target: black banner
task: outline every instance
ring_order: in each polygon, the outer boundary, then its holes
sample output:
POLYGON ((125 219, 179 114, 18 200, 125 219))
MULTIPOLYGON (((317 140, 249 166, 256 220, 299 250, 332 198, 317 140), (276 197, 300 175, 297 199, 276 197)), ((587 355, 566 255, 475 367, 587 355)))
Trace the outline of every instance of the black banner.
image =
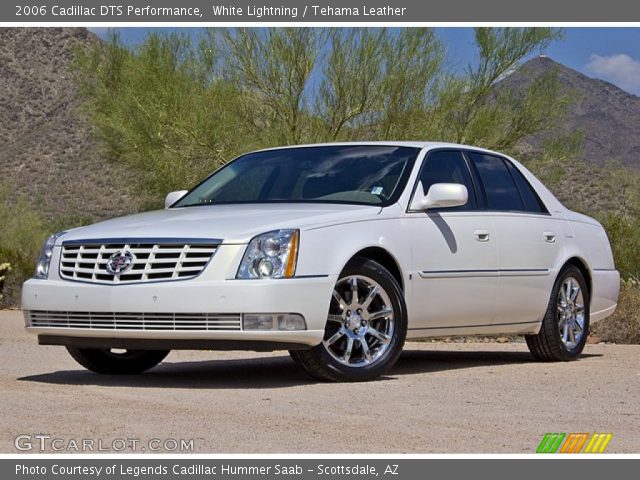
POLYGON ((607 2, 556 0, 539 0, 535 2, 515 2, 508 0, 450 0, 445 2, 405 0, 339 0, 320 1, 262 0, 257 2, 232 0, 223 1, 211 0, 130 0, 125 3, 87 0, 17 0, 0 3, 0 23, 27 22, 77 22, 82 24, 104 22, 156 23, 161 22, 190 22, 194 23, 215 22, 243 23, 248 22, 289 22, 293 23, 336 22, 362 23, 453 22, 634 22, 640 21, 640 4, 623 0, 611 0, 607 2))
POLYGON ((377 479, 408 480, 480 478, 509 479, 516 477, 520 480, 532 479, 577 478, 581 480, 609 478, 635 478, 640 463, 638 459, 613 460, 609 459, 573 459, 561 461, 526 459, 348 459, 246 459, 248 460, 184 458, 122 460, 118 459, 50 459, 0 460, 0 477, 7 480, 20 479, 49 479, 58 478, 68 480, 108 480, 128 478, 140 478, 160 480, 223 478, 284 479, 315 480, 328 479, 349 479, 368 480, 377 479))

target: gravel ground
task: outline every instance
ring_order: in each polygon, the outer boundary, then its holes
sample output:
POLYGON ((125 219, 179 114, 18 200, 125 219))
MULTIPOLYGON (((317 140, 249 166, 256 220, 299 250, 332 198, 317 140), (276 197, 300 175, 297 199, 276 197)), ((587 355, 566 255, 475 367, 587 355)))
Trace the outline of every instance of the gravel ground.
MULTIPOLYGON (((402 358, 386 378, 365 384, 322 384, 308 379, 284 353, 214 352, 172 352, 164 363, 143 375, 124 377, 101 376, 85 371, 73 361, 62 347, 38 347, 35 338, 23 332, 21 312, 0 311, 0 405, 0 453, 15 453, 14 438, 19 435, 46 434, 59 439, 58 448, 75 453, 74 443, 86 438, 102 442, 102 448, 121 448, 115 439, 124 439, 147 452, 150 439, 193 439, 194 453, 532 453, 545 432, 614 432, 608 453, 640 453, 640 346, 588 344, 583 358, 577 362, 550 364, 533 362, 524 343, 407 343, 402 358)), ((46 440, 47 452, 52 452, 50 442, 46 440)), ((164 451, 175 448, 170 441, 164 451)))

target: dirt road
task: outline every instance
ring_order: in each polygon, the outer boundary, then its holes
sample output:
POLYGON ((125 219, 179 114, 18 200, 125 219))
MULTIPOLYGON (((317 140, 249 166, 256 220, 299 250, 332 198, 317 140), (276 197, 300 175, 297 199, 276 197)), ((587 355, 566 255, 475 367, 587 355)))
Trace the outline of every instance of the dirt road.
MULTIPOLYGON (((172 440, 192 440, 194 453, 442 453, 533 453, 545 432, 611 432, 615 435, 609 446, 609 453, 640 453, 640 346, 588 345, 584 357, 578 362, 551 364, 533 362, 524 344, 487 344, 407 343, 403 356, 387 378, 364 384, 326 384, 313 382, 282 352, 270 354, 239 352, 172 352, 164 363, 144 375, 125 377, 98 376, 81 369, 62 347, 39 347, 23 330, 21 312, 0 312, 0 453, 16 453, 15 438, 23 434, 21 448, 33 444, 32 454, 38 451, 41 442, 32 436, 43 433, 59 440, 55 446, 72 454, 84 439, 94 440, 94 449, 119 449, 122 444, 114 440, 127 440, 126 451, 146 449, 154 446, 166 452, 175 449, 172 440)), ((43 439, 47 453, 53 452, 50 439, 43 439)))

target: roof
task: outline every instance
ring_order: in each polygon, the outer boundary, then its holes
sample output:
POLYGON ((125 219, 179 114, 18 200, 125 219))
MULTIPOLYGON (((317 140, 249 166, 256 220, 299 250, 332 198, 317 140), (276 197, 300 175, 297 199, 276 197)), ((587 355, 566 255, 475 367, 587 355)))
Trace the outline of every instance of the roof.
POLYGON ((287 145, 257 150, 260 151, 266 151, 283 149, 328 146, 398 146, 418 148, 422 149, 427 148, 460 148, 471 149, 488 152, 492 151, 483 148, 470 145, 457 144, 453 143, 428 141, 417 141, 364 141, 342 142, 332 142, 311 144, 287 145))

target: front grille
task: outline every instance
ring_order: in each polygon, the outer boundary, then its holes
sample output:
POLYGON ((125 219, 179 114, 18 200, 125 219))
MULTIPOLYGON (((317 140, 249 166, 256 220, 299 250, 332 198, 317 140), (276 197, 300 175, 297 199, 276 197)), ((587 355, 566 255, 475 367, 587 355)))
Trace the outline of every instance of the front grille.
POLYGON ((163 281, 193 278, 200 274, 215 253, 218 244, 208 243, 190 243, 177 241, 155 242, 154 243, 118 241, 98 243, 75 241, 63 243, 60 264, 60 274, 62 278, 95 283, 112 284, 123 284, 139 282, 163 281), (120 252, 130 252, 133 256, 132 266, 128 271, 115 275, 107 271, 106 265, 110 257, 120 252))
POLYGON ((189 313, 137 313, 115 312, 82 312, 60 311, 29 311, 24 313, 32 327, 91 329, 166 331, 236 331, 241 330, 241 314, 189 313))

